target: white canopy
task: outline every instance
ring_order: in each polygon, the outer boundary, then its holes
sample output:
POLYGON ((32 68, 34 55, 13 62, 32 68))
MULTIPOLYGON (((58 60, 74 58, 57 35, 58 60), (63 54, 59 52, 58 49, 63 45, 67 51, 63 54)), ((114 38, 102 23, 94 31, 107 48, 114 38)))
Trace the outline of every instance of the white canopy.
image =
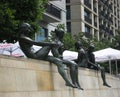
POLYGON ((104 62, 109 61, 109 65, 110 75, 111 73, 111 60, 115 60, 116 64, 116 74, 118 74, 118 71, 117 60, 120 60, 120 51, 112 48, 108 48, 94 52, 95 56, 96 63, 97 62, 104 62))
POLYGON ((111 60, 119 60, 120 58, 120 51, 112 48, 107 48, 105 49, 104 49, 97 51, 94 52, 95 56, 96 63, 97 62, 103 62, 111 60))

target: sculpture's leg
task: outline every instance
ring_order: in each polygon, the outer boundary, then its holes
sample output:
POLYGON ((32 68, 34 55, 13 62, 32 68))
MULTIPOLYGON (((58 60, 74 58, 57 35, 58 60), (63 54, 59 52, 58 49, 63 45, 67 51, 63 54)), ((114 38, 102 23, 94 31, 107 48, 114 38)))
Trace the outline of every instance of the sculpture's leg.
POLYGON ((79 89, 83 90, 84 89, 80 86, 78 76, 78 66, 75 66, 75 77, 76 81, 75 81, 79 89))
POLYGON ((98 68, 101 70, 101 76, 103 81, 103 85, 108 87, 112 87, 111 86, 107 84, 105 73, 105 72, 104 68, 99 66, 98 68))
POLYGON ((70 86, 71 87, 76 88, 76 86, 72 84, 67 75, 67 74, 64 69, 64 64, 63 66, 62 60, 59 59, 52 56, 48 56, 46 60, 57 65, 58 71, 59 73, 65 81, 66 82, 66 86, 70 86))
POLYGON ((48 56, 49 53, 51 49, 49 46, 44 46, 46 47, 43 47, 35 53, 36 55, 35 59, 36 57, 36 59, 45 60, 48 56))
POLYGON ((82 90, 84 89, 82 88, 81 87, 78 80, 78 68, 77 64, 74 63, 74 62, 66 60, 63 60, 63 63, 67 65, 70 69, 70 76, 73 84, 78 88, 82 90))
POLYGON ((70 69, 70 75, 72 82, 76 87, 77 85, 76 80, 76 76, 75 67, 73 66, 68 66, 70 69))
POLYGON ((58 48, 55 48, 55 47, 51 49, 51 51, 54 57, 59 58, 60 58, 60 55, 58 51, 58 48))

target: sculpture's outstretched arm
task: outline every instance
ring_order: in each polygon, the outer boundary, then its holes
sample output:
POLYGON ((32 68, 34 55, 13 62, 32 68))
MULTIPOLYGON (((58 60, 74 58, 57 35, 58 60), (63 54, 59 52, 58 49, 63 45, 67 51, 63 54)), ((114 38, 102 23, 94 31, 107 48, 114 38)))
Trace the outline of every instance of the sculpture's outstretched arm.
POLYGON ((30 38, 26 37, 22 37, 22 41, 25 42, 26 42, 32 45, 43 46, 48 46, 55 47, 59 46, 59 44, 46 42, 36 42, 34 41, 30 38))

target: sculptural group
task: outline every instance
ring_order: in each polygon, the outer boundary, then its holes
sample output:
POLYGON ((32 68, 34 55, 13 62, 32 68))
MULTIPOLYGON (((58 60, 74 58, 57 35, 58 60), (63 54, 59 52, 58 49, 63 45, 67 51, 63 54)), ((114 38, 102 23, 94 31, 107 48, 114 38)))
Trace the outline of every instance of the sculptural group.
POLYGON ((78 53, 78 57, 77 59, 72 61, 64 60, 62 56, 63 56, 64 49, 64 45, 62 41, 64 35, 64 31, 56 29, 55 28, 54 34, 55 32, 55 37, 56 41, 48 42, 37 42, 31 39, 29 35, 30 35, 32 29, 29 23, 24 23, 20 26, 19 33, 20 33, 19 44, 21 49, 28 58, 32 58, 34 59, 48 61, 55 64, 57 66, 59 74, 60 74, 65 81, 66 86, 69 86, 73 88, 77 88, 83 90, 80 85, 79 83, 78 76, 78 68, 81 67, 91 68, 93 67, 99 69, 97 70, 101 70, 101 74, 103 81, 103 85, 110 87, 107 83, 105 79, 105 73, 103 68, 99 66, 96 66, 96 65, 93 53, 92 54, 93 48, 92 50, 91 46, 90 46, 86 54, 85 50, 82 47, 82 45, 78 40, 75 44, 75 48, 77 49, 78 53), (32 48, 33 44, 34 45, 40 46, 43 47, 36 52, 33 51, 32 48), (70 79, 69 79, 67 74, 64 69, 65 65, 69 68, 70 72, 71 81, 70 79), (53 56, 50 56, 49 54, 50 50, 52 52, 53 56))

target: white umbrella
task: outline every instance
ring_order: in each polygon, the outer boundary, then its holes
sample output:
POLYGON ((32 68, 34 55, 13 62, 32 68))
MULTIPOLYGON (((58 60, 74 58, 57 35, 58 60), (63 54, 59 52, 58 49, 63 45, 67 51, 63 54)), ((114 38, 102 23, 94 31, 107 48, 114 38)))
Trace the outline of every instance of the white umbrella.
POLYGON ((120 50, 118 50, 111 48, 108 48, 104 49, 97 51, 94 52, 95 56, 96 63, 97 62, 103 62, 111 60, 115 60, 118 59, 116 60, 120 59, 120 50))
POLYGON ((111 75, 111 60, 115 60, 116 62, 116 75, 118 73, 117 62, 117 60, 120 60, 120 50, 118 50, 111 48, 107 48, 105 49, 104 49, 97 51, 94 52, 95 56, 96 63, 97 62, 104 62, 109 61, 109 65, 110 73, 111 75))

